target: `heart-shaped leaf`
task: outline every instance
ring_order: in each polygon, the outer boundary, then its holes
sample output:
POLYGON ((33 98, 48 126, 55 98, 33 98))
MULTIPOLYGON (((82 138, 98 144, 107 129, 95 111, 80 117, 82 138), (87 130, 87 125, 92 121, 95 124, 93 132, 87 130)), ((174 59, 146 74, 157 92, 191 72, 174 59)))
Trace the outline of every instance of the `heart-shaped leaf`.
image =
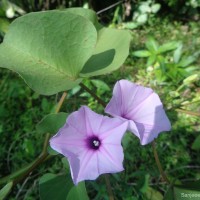
POLYGON ((81 82, 82 78, 109 73, 117 69, 122 65, 129 53, 129 46, 131 37, 129 31, 106 28, 99 24, 95 12, 87 9, 79 8, 72 8, 61 11, 51 11, 31 13, 18 18, 11 24, 2 44, 0 46, 0 67, 7 68, 20 74, 27 84, 36 91, 41 94, 50 95, 55 93, 73 88, 81 82))
POLYGON ((64 90, 70 89, 80 83, 81 79, 78 76, 85 63, 93 53, 97 38, 97 31, 91 21, 79 15, 73 14, 71 12, 57 11, 47 11, 45 12, 31 13, 17 19, 10 25, 9 30, 4 39, 3 43, 0 47, 0 59, 1 67, 10 69, 19 73, 29 86, 36 91, 42 94, 50 95, 64 90))

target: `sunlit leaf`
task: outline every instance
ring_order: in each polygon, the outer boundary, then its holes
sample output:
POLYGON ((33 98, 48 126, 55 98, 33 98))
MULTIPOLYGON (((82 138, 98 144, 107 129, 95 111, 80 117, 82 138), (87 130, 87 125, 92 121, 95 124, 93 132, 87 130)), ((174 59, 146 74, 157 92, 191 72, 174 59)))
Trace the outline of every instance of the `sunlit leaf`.
POLYGON ((181 57, 182 53, 182 49, 183 45, 181 44, 180 43, 178 47, 174 52, 173 58, 175 63, 178 63, 181 57))
POLYGON ((164 44, 158 48, 158 52, 160 53, 164 53, 175 49, 179 46, 179 43, 175 41, 171 42, 169 42, 165 44, 164 44))
POLYGON ((154 54, 153 54, 150 56, 149 57, 147 61, 147 66, 153 65, 155 63, 157 56, 154 54))
POLYGON ((156 3, 152 5, 151 8, 152 13, 156 13, 160 10, 161 6, 159 3, 156 3))
POLYGON ((150 52, 153 53, 157 53, 159 46, 157 41, 152 37, 148 37, 147 41, 146 41, 145 45, 150 52))
POLYGON ((7 68, 19 73, 30 87, 39 93, 48 95, 57 93, 57 92, 69 89, 80 83, 81 79, 78 76, 85 63, 91 56, 95 46, 97 38, 97 31, 92 23, 84 17, 67 12, 61 11, 48 11, 44 12, 37 12, 28 14, 18 18, 10 25, 9 30, 4 39, 3 43, 0 47, 0 67, 7 68))
POLYGON ((140 50, 138 51, 134 51, 133 54, 134 56, 139 57, 148 57, 152 54, 148 51, 146 50, 140 50))

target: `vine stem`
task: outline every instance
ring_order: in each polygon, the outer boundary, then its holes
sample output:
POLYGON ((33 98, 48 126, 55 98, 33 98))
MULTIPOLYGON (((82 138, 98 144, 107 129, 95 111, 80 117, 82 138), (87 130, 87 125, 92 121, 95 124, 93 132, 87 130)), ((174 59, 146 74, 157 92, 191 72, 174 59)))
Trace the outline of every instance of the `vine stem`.
MULTIPOLYGON (((19 170, 7 176, 0 179, 0 184, 4 184, 10 181, 13 181, 13 186, 15 185, 26 178, 34 169, 49 158, 48 154, 47 149, 49 142, 50 135, 48 132, 45 137, 44 143, 43 145, 43 149, 41 153, 33 162, 19 170)), ((68 95, 66 94, 68 93, 64 92, 57 105, 57 107, 55 113, 58 113, 60 110, 65 98, 68 95)))
POLYGON ((200 117, 200 113, 199 112, 195 112, 187 110, 181 109, 176 109, 177 112, 185 113, 186 114, 195 116, 200 117))
POLYGON ((169 185, 170 183, 170 182, 165 173, 163 170, 163 169, 160 162, 158 154, 156 148, 156 144, 154 140, 152 143, 152 146, 155 160, 160 173, 164 181, 168 183, 169 185))
POLYGON ((104 107, 106 107, 106 103, 100 98, 91 90, 86 86, 82 83, 78 84, 80 85, 82 89, 83 89, 93 96, 98 102, 100 104, 104 107))
POLYGON ((61 97, 57 105, 57 107, 55 113, 58 113, 59 112, 64 101, 67 95, 67 94, 68 93, 64 92, 61 97))
POLYGON ((114 196, 112 190, 109 178, 109 176, 110 175, 106 174, 104 176, 106 184, 107 189, 109 196, 109 200, 114 200, 114 196))

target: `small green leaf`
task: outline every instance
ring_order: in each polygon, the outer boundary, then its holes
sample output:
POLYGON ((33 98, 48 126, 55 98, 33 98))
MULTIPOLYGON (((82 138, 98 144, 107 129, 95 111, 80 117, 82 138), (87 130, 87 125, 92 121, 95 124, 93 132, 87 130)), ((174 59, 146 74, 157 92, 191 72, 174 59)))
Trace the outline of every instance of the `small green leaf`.
POLYGON ((6 33, 8 30, 8 28, 10 24, 8 20, 4 18, 0 18, 0 32, 6 33))
POLYGON ((49 173, 47 173, 41 177, 39 182, 40 192, 40 196, 41 200, 51 200, 49 199, 56 200, 64 200, 66 199, 69 192, 74 185, 72 181, 71 182, 71 177, 68 173, 68 175, 57 175, 49 173))
POLYGON ((153 53, 157 53, 159 46, 157 41, 152 37, 148 37, 147 41, 146 41, 145 45, 150 52, 153 53))
POLYGON ((196 61, 197 58, 194 56, 190 56, 186 57, 183 57, 178 64, 179 67, 186 67, 190 65, 191 64, 196 61))
POLYGON ((164 44, 158 48, 158 53, 163 53, 176 49, 179 45, 179 43, 175 41, 171 42, 169 42, 165 44, 164 44))
POLYGON ((58 155, 59 153, 54 150, 49 146, 47 148, 47 152, 51 155, 58 155))
POLYGON ((138 50, 140 51, 135 51, 133 52, 133 56, 140 57, 148 57, 152 54, 148 51, 146 50, 138 50))
POLYGON ((67 116, 68 116, 68 114, 63 112, 59 112, 61 113, 54 114, 50 114, 44 117, 36 126, 37 131, 41 133, 47 133, 54 134, 65 124, 67 116))
POLYGON ((193 74, 189 76, 183 80, 183 82, 186 86, 187 85, 191 84, 199 80, 200 79, 200 75, 198 74, 193 74))
POLYGON ((66 200, 89 200, 85 186, 85 183, 84 182, 80 182, 77 186, 72 187, 68 195, 67 196, 66 200))
POLYGON ((149 66, 153 65, 156 61, 157 56, 153 54, 148 58, 147 62, 147 66, 149 66))
POLYGON ((163 200, 163 196, 160 192, 156 190, 151 187, 148 187, 146 193, 145 194, 148 200, 163 200))
POLYGON ((145 174, 143 177, 142 175, 140 179, 139 179, 137 187, 141 193, 143 193, 147 192, 149 182, 149 178, 150 178, 149 174, 145 174))
POLYGON ((100 80, 95 79, 91 80, 92 84, 98 89, 99 89, 103 91, 110 91, 110 88, 104 81, 100 80))
POLYGON ((0 200, 1 200, 5 199, 7 195, 8 195, 12 188, 13 184, 13 182, 10 182, 6 184, 0 191, 0 200))
POLYGON ((192 145, 192 149, 197 150, 199 150, 200 148, 200 135, 198 136, 197 137, 195 140, 192 145))
POLYGON ((178 47, 174 52, 173 58, 175 63, 178 63, 181 57, 182 53, 182 49, 183 45, 181 44, 180 43, 178 47))
POLYGON ((161 6, 159 3, 156 3, 152 5, 151 8, 152 13, 156 13, 160 10, 161 6))
POLYGON ((141 5, 139 7, 139 11, 140 9, 141 13, 146 13, 151 12, 151 7, 150 9, 149 3, 145 2, 141 3, 141 5))
POLYGON ((139 15, 136 21, 140 24, 145 24, 143 23, 147 22, 148 18, 148 15, 145 13, 140 15, 139 15))

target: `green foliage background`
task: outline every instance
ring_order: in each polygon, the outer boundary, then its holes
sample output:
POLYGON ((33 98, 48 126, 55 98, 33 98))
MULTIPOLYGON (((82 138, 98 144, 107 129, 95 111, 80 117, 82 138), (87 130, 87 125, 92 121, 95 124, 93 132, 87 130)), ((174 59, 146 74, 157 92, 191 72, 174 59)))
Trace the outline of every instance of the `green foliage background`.
MULTIPOLYGON (((125 4, 113 8, 99 15, 100 21, 105 23, 110 26, 122 28, 130 28, 132 36, 131 48, 129 57, 121 68, 113 73, 92 78, 92 79, 84 79, 84 84, 91 89, 107 103, 112 95, 112 89, 116 81, 120 79, 127 79, 152 88, 160 95, 167 113, 172 123, 172 131, 166 133, 160 134, 157 140, 157 148, 162 165, 169 179, 177 183, 183 183, 187 181, 194 181, 200 179, 200 159, 199 155, 200 145, 199 139, 200 131, 199 116, 195 116, 180 112, 177 112, 177 108, 196 112, 200 114, 200 59, 198 55, 190 66, 196 67, 191 75, 197 75, 195 79, 187 80, 188 74, 186 77, 169 79, 165 76, 165 72, 160 79, 159 72, 159 61, 147 66, 147 58, 139 58, 134 56, 134 52, 139 50, 146 49, 145 44, 148 40, 149 36, 153 37, 160 45, 173 41, 182 42, 182 56, 187 59, 200 51, 200 27, 198 22, 196 22, 199 16, 199 8, 200 4, 197 0, 195 6, 189 1, 181 1, 169 0, 163 5, 162 1, 151 1, 152 4, 159 3, 161 6, 160 12, 154 14, 148 15, 148 20, 134 28, 127 26, 134 22, 132 18, 133 13, 142 1, 138 1, 138 5, 131 1, 132 10, 129 16, 124 15, 126 8, 125 4)), ((61 96, 60 92, 53 96, 43 96, 39 95, 30 89, 17 74, 4 69, 0 69, 0 134, 1 138, 0 147, 0 176, 2 177, 16 171, 32 161, 39 155, 42 150, 43 141, 45 136, 36 130, 36 125, 45 116, 55 110, 55 105, 61 96)), ((128 133, 122 142, 126 152, 124 162, 125 172, 110 176, 112 188, 116 199, 122 199, 126 200, 133 199, 163 199, 163 195, 167 192, 168 186, 162 181, 156 165, 154 159, 151 145, 141 147, 138 140, 128 133)), ((53 1, 33 1, 13 1, 14 16, 11 18, 6 17, 6 10, 11 3, 7 1, 0 1, 0 17, 0 31, 2 41, 10 22, 20 15, 21 9, 26 12, 76 6, 91 6, 97 11, 117 1, 109 1, 104 4, 98 4, 93 1, 53 1)), ((7 198, 12 200, 17 199, 34 200, 39 199, 39 179, 45 173, 55 173, 64 174, 67 167, 65 161, 61 162, 61 155, 48 160, 13 189, 7 198)), ((86 105, 98 112, 103 114, 103 109, 92 96, 78 86, 68 92, 67 99, 64 104, 61 111, 70 113, 77 109, 82 105, 86 105)), ((86 181, 86 186, 90 199, 108 199, 103 177, 99 177, 96 181, 86 181)), ((168 52, 161 55, 166 59, 164 62, 173 67, 173 57, 175 49, 173 49, 168 52)))

